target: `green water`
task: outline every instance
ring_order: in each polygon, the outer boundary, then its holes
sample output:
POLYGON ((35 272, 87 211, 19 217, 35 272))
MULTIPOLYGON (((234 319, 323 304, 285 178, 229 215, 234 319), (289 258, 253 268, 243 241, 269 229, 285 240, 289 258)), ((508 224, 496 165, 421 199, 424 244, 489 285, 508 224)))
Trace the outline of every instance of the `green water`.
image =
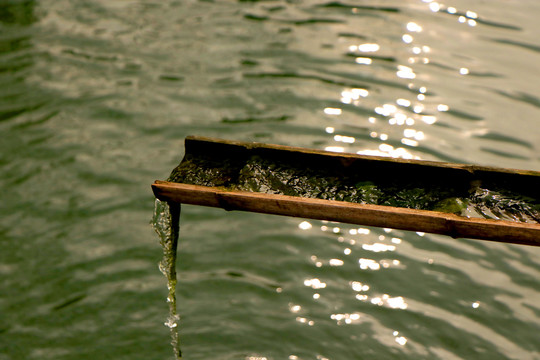
MULTIPOLYGON (((156 179, 165 179, 183 156, 183 139, 189 134, 343 151, 540 170, 538 118, 540 114, 538 26, 538 1, 447 2, 443 8, 419 0, 358 2, 292 1, 6 0, 0 7, 0 262, 0 359, 171 359, 167 281, 157 266, 163 256, 158 237, 149 223, 155 204, 149 185, 156 179)), ((177 297, 182 354, 184 359, 540 359, 540 299, 539 249, 416 233, 183 206, 177 268, 177 297)))

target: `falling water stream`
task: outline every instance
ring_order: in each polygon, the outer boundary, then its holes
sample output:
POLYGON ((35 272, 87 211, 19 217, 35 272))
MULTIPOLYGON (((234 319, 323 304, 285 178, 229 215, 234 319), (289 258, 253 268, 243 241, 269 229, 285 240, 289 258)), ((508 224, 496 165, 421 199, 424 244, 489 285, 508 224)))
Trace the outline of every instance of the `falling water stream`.
POLYGON ((176 263, 180 212, 181 206, 177 203, 168 203, 156 199, 155 204, 155 209, 152 224, 160 239, 160 243, 163 249, 163 257, 159 265, 160 271, 166 276, 168 291, 167 302, 169 306, 169 315, 164 325, 170 328, 171 342, 174 351, 174 355, 177 360, 182 358, 178 330, 178 325, 180 317, 177 312, 176 297, 176 285, 177 281, 176 272, 176 263))

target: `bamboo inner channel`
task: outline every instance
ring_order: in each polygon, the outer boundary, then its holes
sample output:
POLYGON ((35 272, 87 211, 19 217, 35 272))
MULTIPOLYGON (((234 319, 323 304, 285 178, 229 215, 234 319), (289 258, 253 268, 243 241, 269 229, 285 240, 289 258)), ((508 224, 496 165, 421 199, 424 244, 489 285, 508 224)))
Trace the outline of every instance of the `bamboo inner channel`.
POLYGON ((423 210, 438 211, 472 217, 499 219, 532 223, 540 223, 540 206, 539 201, 540 175, 533 172, 509 173, 494 169, 442 163, 391 161, 386 159, 355 156, 343 157, 337 156, 333 153, 297 151, 277 147, 273 148, 259 144, 222 143, 187 139, 185 157, 168 179, 173 182, 223 188, 233 190, 295 196, 306 198, 331 200, 423 210))

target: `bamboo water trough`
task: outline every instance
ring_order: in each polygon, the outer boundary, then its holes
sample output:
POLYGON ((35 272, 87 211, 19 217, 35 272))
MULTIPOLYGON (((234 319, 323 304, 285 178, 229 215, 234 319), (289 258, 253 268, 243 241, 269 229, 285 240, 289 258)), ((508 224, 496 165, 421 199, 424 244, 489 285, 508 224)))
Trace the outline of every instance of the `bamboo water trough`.
POLYGON ((398 159, 314 150, 303 148, 190 136, 185 139, 185 155, 179 166, 174 169, 168 181, 156 180, 152 186, 155 196, 163 201, 214 207, 218 208, 332 221, 447 235, 456 238, 472 238, 502 242, 540 246, 540 172, 429 161, 398 159), (478 206, 481 199, 487 199, 492 218, 472 217, 465 208, 470 201, 478 206), (513 216, 500 216, 498 201, 504 202, 513 216), (519 213, 523 209, 528 210, 526 216, 519 213), (445 203, 451 205, 449 210, 444 208, 445 203), (523 198, 527 206, 521 206, 523 198))

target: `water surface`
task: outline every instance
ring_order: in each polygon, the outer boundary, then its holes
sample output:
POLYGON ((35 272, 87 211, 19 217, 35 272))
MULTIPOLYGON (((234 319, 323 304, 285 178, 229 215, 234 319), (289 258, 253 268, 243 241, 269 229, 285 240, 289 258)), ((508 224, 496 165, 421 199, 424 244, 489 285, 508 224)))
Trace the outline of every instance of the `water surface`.
MULTIPOLYGON (((172 357, 167 319, 167 287, 158 267, 162 250, 149 223, 155 203, 149 187, 155 178, 164 179, 183 157, 183 138, 191 134, 340 151, 540 170, 539 128, 536 123, 540 114, 538 20, 540 4, 533 0, 510 3, 500 0, 487 2, 365 1, 340 2, 295 0, 258 1, 8 0, 0 8, 0 182, 3 190, 0 205, 0 359, 168 359, 172 357)), ((184 206, 178 266, 178 294, 182 348, 185 359, 540 359, 540 265, 538 249, 417 233, 184 206)))

